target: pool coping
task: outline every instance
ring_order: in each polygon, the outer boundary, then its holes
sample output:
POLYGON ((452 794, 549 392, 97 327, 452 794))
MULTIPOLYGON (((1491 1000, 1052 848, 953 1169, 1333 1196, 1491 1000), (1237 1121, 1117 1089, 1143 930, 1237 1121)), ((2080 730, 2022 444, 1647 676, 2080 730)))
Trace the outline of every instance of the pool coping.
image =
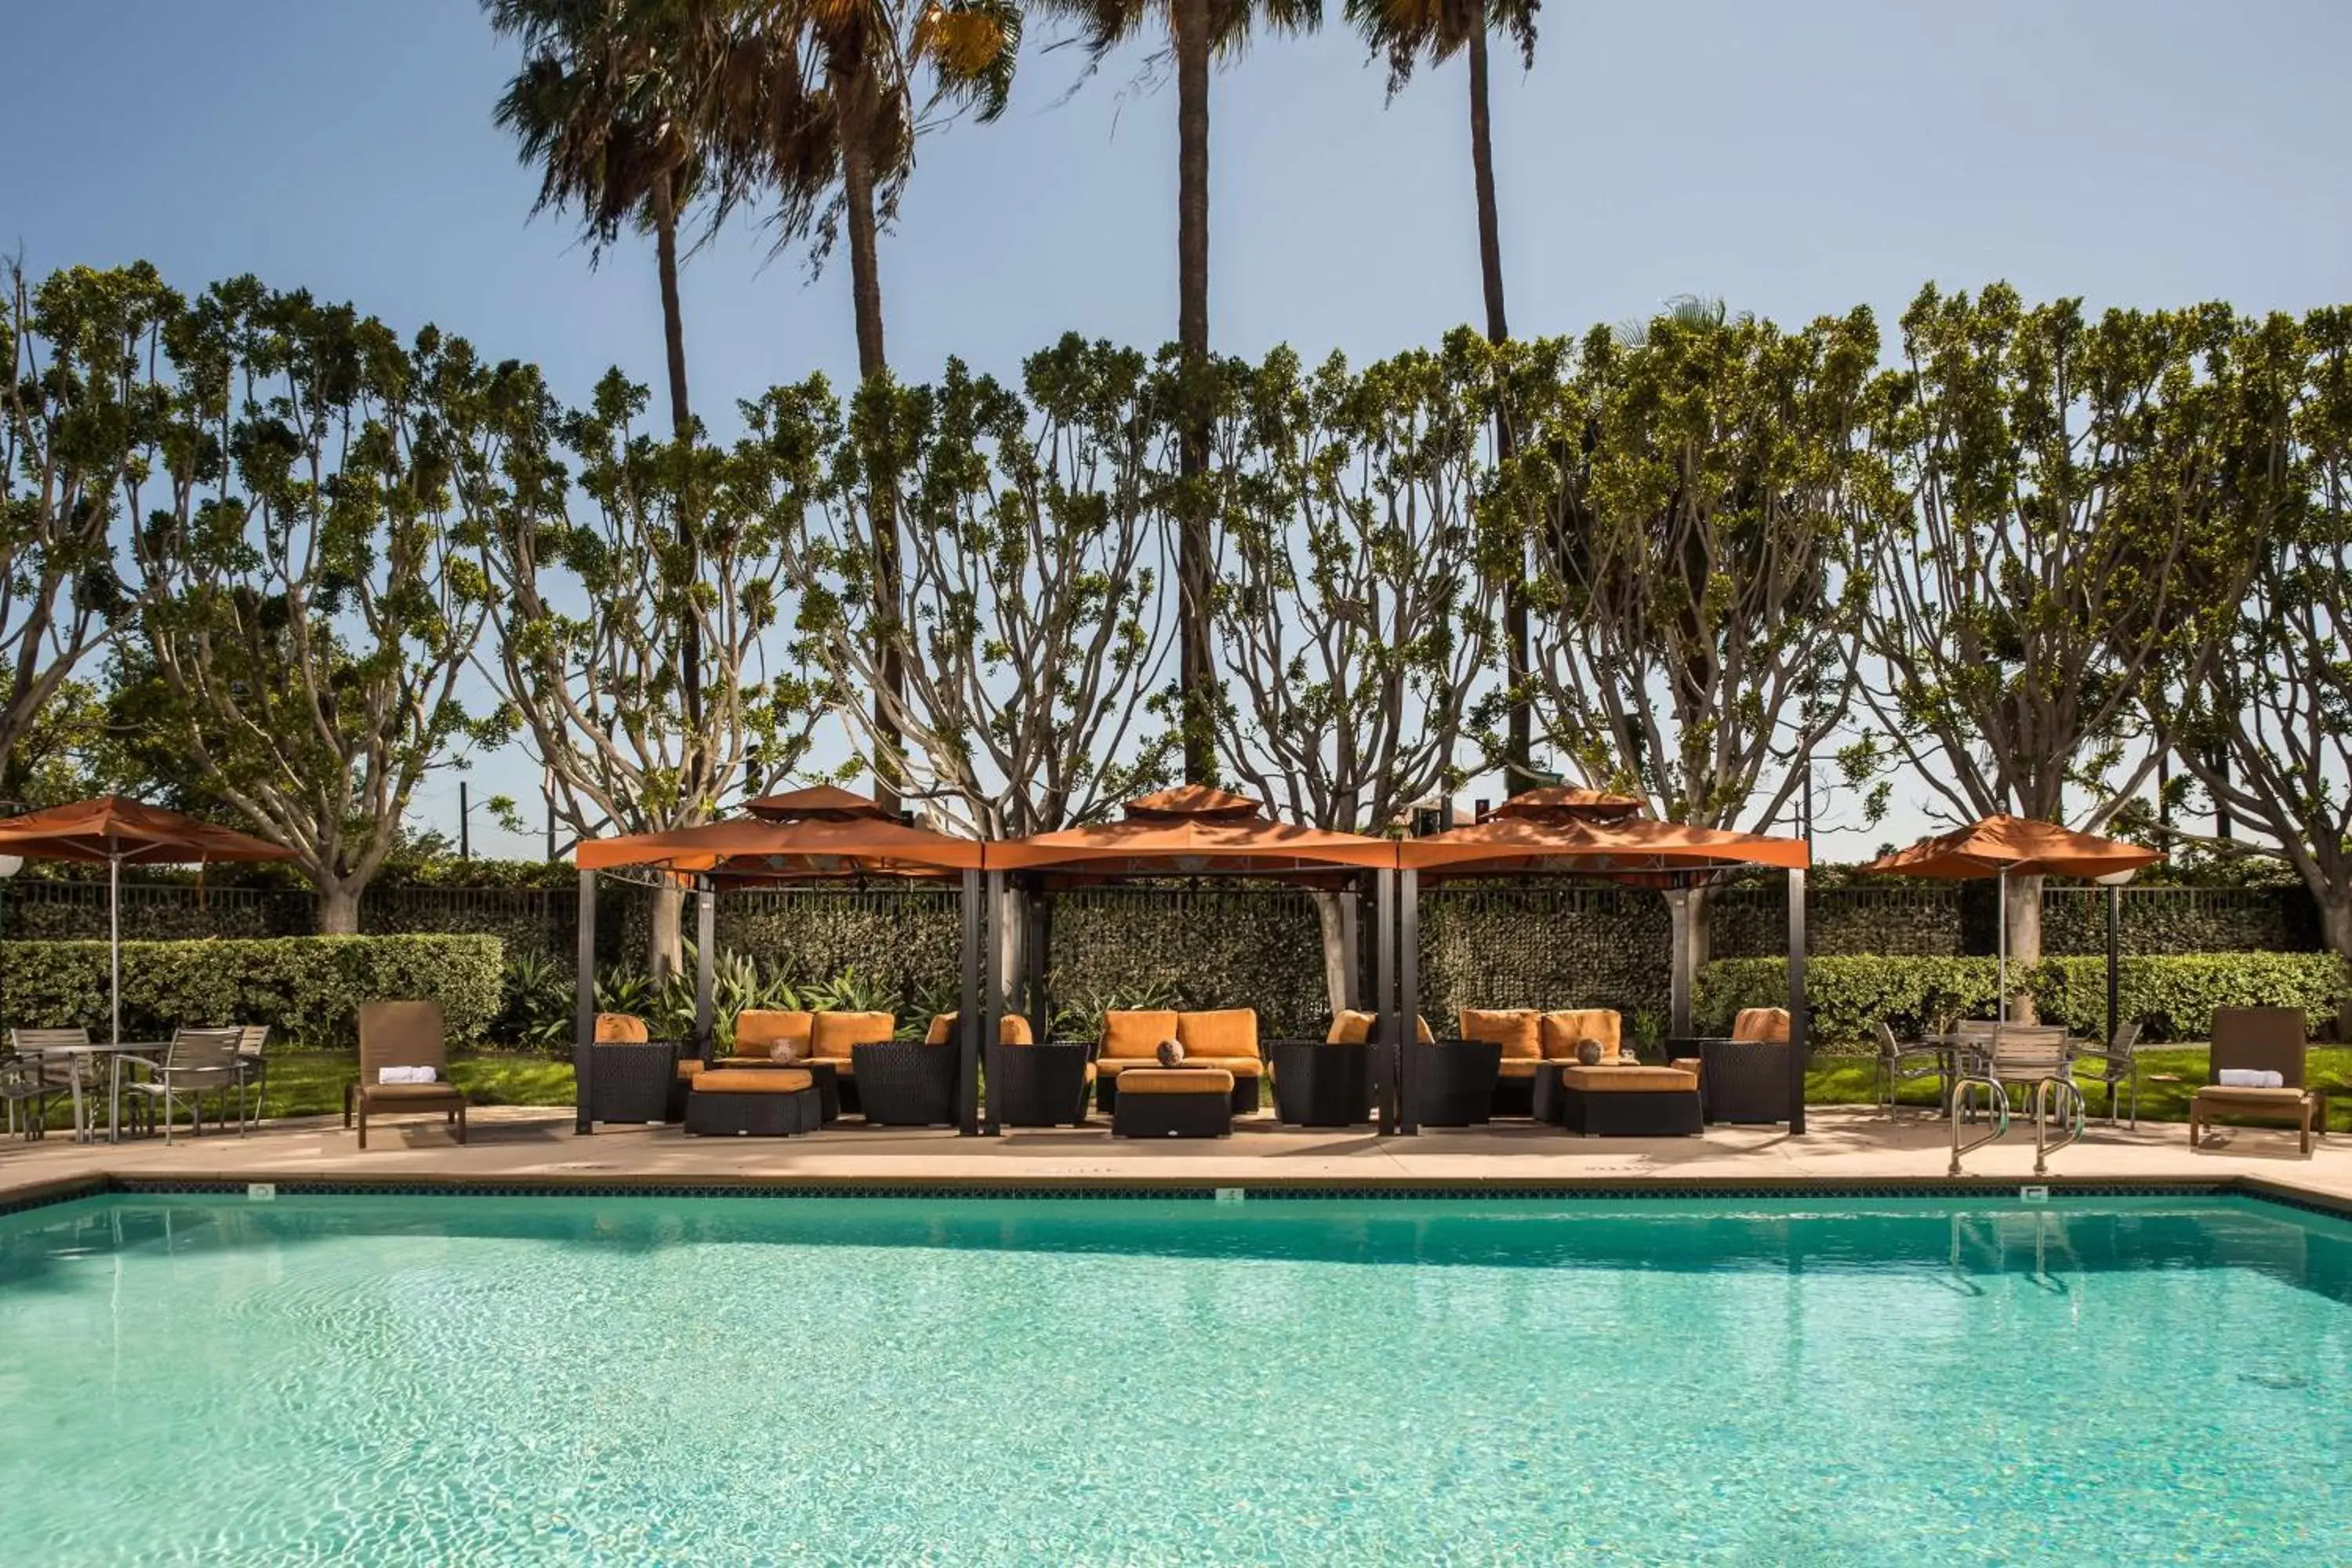
POLYGON ((1227 1196, 1370 1202, 1442 1199, 1544 1199, 1581 1201, 2021 1196, 2029 1188, 2068 1198, 2244 1196, 2352 1221, 2352 1198, 2249 1174, 2130 1180, 2049 1177, 2024 1183, 2011 1177, 1838 1178, 1808 1175, 1730 1182, 1699 1178, 1648 1180, 1430 1178, 1373 1184, 1335 1176, 1223 1181, 1180 1176, 1046 1181, 1030 1177, 740 1177, 649 1176, 636 1179, 547 1174, 502 1178, 425 1173, 379 1177, 250 1177, 222 1174, 161 1177, 82 1173, 0 1193, 0 1216, 103 1195, 243 1195, 263 1186, 274 1196, 611 1197, 677 1196, 738 1199, 997 1198, 1078 1200, 1150 1197, 1175 1201, 1214 1201, 1227 1196))

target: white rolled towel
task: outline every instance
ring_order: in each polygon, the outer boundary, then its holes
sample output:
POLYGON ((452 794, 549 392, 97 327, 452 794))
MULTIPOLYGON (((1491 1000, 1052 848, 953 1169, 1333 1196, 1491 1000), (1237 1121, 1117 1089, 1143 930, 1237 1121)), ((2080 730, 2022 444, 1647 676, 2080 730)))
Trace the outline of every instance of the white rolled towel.
POLYGON ((437 1081, 437 1070, 430 1066, 397 1066, 379 1068, 379 1084, 430 1084, 437 1081))
POLYGON ((2280 1071, 2234 1068, 2222 1068, 2217 1074, 2218 1084, 2222 1087, 2275 1089, 2284 1087, 2284 1077, 2280 1071))

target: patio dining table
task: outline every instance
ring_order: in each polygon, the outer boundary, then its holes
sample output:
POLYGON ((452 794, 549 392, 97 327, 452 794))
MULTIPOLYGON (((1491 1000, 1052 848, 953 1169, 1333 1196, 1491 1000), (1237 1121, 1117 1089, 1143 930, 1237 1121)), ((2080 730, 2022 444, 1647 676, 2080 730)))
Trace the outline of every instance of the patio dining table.
MULTIPOLYGON (((94 1068, 102 1058, 106 1062, 108 1084, 108 1142, 118 1142, 122 1065, 126 1058, 152 1060, 168 1049, 168 1042, 134 1042, 128 1041, 41 1047, 26 1050, 27 1056, 68 1058, 71 1067, 69 1083, 72 1100, 75 1142, 92 1142, 94 1135, 85 1083, 85 1067, 94 1068)), ((92 1081, 87 1087, 93 1091, 97 1084, 92 1081)))
MULTIPOLYGON (((1966 1033, 1952 1032, 1922 1035, 1916 1043, 1937 1053, 1941 1079, 1940 1114, 1950 1115, 1955 1082, 1965 1072, 1982 1077, 1993 1036, 1990 1032, 1973 1031, 1966 1033)), ((2069 1071, 2075 1056, 2093 1043, 2070 1036, 2066 1041, 2069 1071)), ((2042 1026, 2011 1024, 2011 1027, 2038 1027, 2042 1026)))

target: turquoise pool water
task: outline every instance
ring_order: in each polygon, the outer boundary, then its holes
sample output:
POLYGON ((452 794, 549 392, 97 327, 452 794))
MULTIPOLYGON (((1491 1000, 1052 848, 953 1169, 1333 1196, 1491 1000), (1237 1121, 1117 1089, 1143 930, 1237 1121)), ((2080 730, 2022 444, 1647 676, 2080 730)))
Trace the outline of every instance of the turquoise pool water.
POLYGON ((2352 1563, 2352 1224, 2247 1200, 2067 1200, 2041 1208, 1982 1202, 1433 1202, 876 1199, 103 1198, 0 1217, 0 1560, 30 1564, 135 1563, 2352 1563))

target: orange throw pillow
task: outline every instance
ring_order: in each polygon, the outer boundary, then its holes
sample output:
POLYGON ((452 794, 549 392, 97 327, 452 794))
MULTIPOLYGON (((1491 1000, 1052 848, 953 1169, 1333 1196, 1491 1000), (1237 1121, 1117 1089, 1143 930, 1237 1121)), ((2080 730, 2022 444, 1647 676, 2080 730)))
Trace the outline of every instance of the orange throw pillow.
POLYGON ((1173 1010, 1107 1011, 1101 1056, 1106 1058, 1156 1058, 1160 1043, 1178 1037, 1179 1015, 1173 1010))
POLYGON ((1539 1016, 1533 1009, 1484 1010, 1465 1008, 1459 1014, 1461 1038, 1494 1042, 1502 1045, 1502 1056, 1507 1059, 1539 1059, 1543 1054, 1540 1043, 1539 1016))

